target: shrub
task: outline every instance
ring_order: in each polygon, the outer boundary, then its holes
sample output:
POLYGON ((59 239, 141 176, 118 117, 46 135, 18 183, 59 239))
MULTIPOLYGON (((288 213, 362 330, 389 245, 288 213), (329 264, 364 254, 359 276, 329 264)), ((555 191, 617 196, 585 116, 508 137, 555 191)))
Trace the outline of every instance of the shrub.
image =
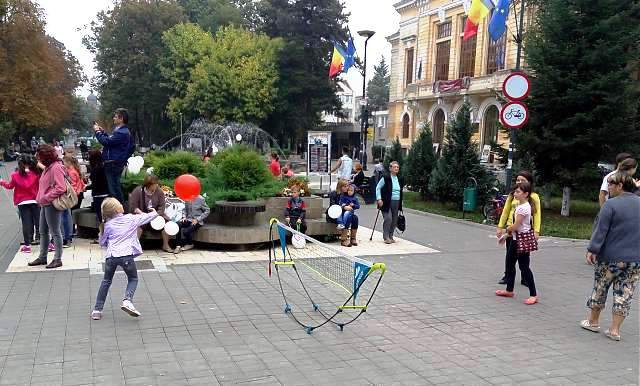
POLYGON ((432 134, 429 124, 425 123, 423 128, 418 135, 417 139, 413 142, 412 146, 405 161, 405 173, 407 185, 414 191, 420 192, 422 199, 427 197, 429 181, 431 174, 436 162, 435 155, 433 151, 432 134))
POLYGON ((176 152, 174 153, 170 153, 163 157, 158 159, 153 166, 154 168, 154 174, 158 176, 161 179, 173 179, 180 175, 188 173, 200 177, 204 176, 204 165, 199 156, 189 152, 176 152))
POLYGON ((216 155, 214 163, 218 166, 226 189, 247 191, 268 181, 271 177, 269 172, 265 163, 259 154, 245 147, 234 147, 229 149, 225 149, 218 155, 216 155))
POLYGON ((308 186, 308 181, 306 178, 302 178, 298 177, 299 178, 290 178, 287 182, 287 186, 290 190, 293 186, 298 186, 304 193, 300 195, 302 196, 310 196, 311 194, 310 190, 308 186))
POLYGON ((391 148, 385 152, 384 162, 383 163, 385 170, 389 170, 389 166, 391 162, 396 161, 400 166, 400 174, 404 174, 404 159, 400 142, 398 137, 392 142, 391 148))
POLYGON ((142 170, 139 174, 134 174, 127 172, 125 176, 121 180, 121 184, 124 197, 127 199, 129 194, 138 186, 142 184, 146 173, 142 170))
POLYGON ((155 150, 147 153, 144 158, 145 162, 144 166, 147 168, 150 167, 154 167, 169 154, 169 152, 161 150, 155 150))

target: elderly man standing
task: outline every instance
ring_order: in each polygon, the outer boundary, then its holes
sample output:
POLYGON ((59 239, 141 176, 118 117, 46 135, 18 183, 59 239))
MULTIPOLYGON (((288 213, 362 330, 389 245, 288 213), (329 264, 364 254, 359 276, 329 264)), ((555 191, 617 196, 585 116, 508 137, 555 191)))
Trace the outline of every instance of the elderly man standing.
POLYGON ((127 163, 128 158, 132 154, 133 144, 133 139, 127 126, 128 122, 128 111, 122 108, 115 109, 113 117, 114 128, 110 136, 103 129, 94 122, 94 127, 96 139, 104 146, 103 150, 104 168, 109 195, 117 199, 120 203, 124 205, 124 200, 120 181, 123 170, 127 163))

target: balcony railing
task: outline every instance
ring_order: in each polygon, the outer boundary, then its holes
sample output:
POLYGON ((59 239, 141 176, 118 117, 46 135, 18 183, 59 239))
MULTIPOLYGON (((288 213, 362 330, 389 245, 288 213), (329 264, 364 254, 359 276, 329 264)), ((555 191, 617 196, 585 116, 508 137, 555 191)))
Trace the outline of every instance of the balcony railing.
POLYGON ((439 82, 423 82, 407 85, 404 91, 403 95, 405 99, 420 99, 433 97, 433 98, 456 95, 472 94, 492 89, 497 90, 501 90, 503 81, 510 72, 507 70, 502 70, 489 75, 465 78, 451 81, 439 82))

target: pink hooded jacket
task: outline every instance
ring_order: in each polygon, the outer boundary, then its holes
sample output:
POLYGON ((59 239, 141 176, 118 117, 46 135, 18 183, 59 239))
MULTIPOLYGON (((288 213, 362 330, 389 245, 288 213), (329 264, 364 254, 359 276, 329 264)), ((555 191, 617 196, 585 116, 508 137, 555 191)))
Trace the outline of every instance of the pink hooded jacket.
POLYGON ((46 167, 46 168, 40 177, 38 193, 36 200, 41 206, 51 205, 53 200, 63 195, 66 191, 65 176, 66 170, 61 161, 57 161, 46 167))

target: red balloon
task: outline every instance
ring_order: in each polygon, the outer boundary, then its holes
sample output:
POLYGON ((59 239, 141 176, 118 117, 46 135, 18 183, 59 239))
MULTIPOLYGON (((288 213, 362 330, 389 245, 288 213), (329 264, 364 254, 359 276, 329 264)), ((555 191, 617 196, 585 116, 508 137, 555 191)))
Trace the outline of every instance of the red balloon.
POLYGON ((187 201, 191 201, 195 199, 199 195, 201 190, 201 186, 200 182, 197 177, 189 174, 185 174, 180 176, 175 180, 174 185, 174 190, 177 196, 183 200, 187 201))

